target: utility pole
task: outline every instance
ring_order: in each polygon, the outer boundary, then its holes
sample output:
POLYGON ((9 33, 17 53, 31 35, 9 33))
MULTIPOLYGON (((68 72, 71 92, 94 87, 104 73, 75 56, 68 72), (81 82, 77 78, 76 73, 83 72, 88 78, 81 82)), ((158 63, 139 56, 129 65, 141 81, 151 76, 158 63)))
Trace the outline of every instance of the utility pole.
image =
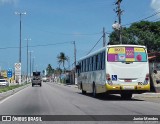
POLYGON ((19 63, 21 63, 21 17, 22 15, 26 15, 26 12, 23 13, 19 12, 15 12, 15 14, 20 16, 20 38, 19 51, 19 63))
POLYGON ((122 0, 117 0, 117 2, 115 4, 117 5, 116 9, 117 8, 116 12, 118 16, 118 22, 120 26, 119 33, 119 41, 121 45, 122 43, 122 34, 121 30, 122 32, 121 21, 121 16, 123 11, 121 9, 121 4, 122 0))
POLYGON ((75 76, 76 72, 76 46, 75 41, 73 41, 74 47, 74 81, 73 81, 75 85, 75 80, 76 74, 75 76))
POLYGON ((31 53, 34 51, 29 51, 30 55, 29 53, 30 57, 30 79, 32 75, 31 72, 32 74, 31 70, 32 72, 31 66, 32 66, 31 53))
POLYGON ((107 46, 106 45, 106 37, 105 28, 103 26, 103 47, 107 46))
POLYGON ((27 83, 28 81, 28 41, 32 39, 26 38, 28 39, 24 39, 27 41, 27 83))
POLYGON ((34 65, 35 57, 33 57, 32 60, 32 72, 34 72, 34 65))

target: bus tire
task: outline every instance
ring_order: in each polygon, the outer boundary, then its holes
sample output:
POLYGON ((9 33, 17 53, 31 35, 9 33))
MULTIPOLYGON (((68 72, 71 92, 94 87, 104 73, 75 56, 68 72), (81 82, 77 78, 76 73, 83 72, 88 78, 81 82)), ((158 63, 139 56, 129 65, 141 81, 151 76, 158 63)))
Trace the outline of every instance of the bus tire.
POLYGON ((125 100, 129 100, 132 99, 132 93, 121 93, 121 98, 125 100))
POLYGON ((81 86, 82 94, 86 94, 86 91, 83 90, 83 86, 81 82, 81 86))
POLYGON ((94 98, 96 98, 97 94, 96 93, 96 87, 94 82, 93 85, 93 92, 92 93, 94 98))

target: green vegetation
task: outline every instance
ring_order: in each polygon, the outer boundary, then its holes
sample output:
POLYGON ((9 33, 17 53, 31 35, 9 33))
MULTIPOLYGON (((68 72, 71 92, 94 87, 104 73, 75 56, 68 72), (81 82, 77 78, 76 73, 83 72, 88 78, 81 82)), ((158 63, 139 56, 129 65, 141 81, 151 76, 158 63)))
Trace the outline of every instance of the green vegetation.
POLYGON ((62 69, 60 67, 62 63, 63 68, 63 72, 64 74, 66 70, 65 67, 65 62, 68 62, 69 58, 69 57, 64 54, 66 53, 60 52, 60 53, 57 57, 58 62, 59 66, 59 68, 57 68, 56 72, 59 73, 60 77, 60 81, 61 83, 65 83, 66 81, 66 79, 62 79, 61 77, 62 75, 61 76, 62 72, 62 69))
MULTIPOLYGON (((138 22, 131 24, 131 26, 127 28, 125 27, 122 28, 122 43, 124 44, 128 44, 145 45, 147 47, 148 51, 159 51, 160 49, 160 21, 156 22, 142 21, 140 22, 138 22)), ((111 33, 109 37, 110 37, 110 43, 108 44, 120 44, 119 42, 118 31, 115 31, 111 33)))
POLYGON ((65 71, 65 62, 69 60, 68 56, 64 55, 66 54, 62 52, 57 56, 59 67, 59 69, 62 63, 64 69, 65 71))
MULTIPOLYGON (((66 79, 61 79, 62 72, 63 73, 67 72, 66 71, 65 67, 65 63, 69 61, 69 57, 65 55, 66 54, 62 52, 61 51, 59 55, 57 55, 57 59, 59 67, 55 69, 53 68, 52 68, 51 64, 48 64, 47 68, 46 69, 46 76, 49 77, 53 75, 54 73, 54 76, 60 76, 60 80, 59 78, 60 82, 65 83, 66 81, 66 79), (61 64, 63 67, 63 71, 61 68, 61 64)), ((42 73, 43 73, 43 76, 45 73, 44 69, 42 73)))
POLYGON ((23 84, 21 85, 16 85, 4 87, 0 87, 0 93, 10 91, 8 90, 12 90, 25 85, 27 84, 23 84))
POLYGON ((46 77, 47 75, 47 77, 52 76, 53 72, 54 74, 54 70, 51 65, 52 64, 48 64, 48 67, 46 69, 47 73, 46 77))

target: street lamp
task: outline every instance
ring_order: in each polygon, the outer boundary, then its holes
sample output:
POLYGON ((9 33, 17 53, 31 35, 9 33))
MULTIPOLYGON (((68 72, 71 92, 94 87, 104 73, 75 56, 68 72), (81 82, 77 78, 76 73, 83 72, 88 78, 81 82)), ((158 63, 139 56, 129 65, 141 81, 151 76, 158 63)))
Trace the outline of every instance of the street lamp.
POLYGON ((20 38, 19 51, 19 63, 21 63, 21 17, 22 15, 26 15, 26 12, 20 13, 22 12, 15 12, 15 14, 20 16, 20 38))
POLYGON ((27 77, 27 83, 28 81, 28 41, 32 40, 28 38, 24 39, 27 41, 27 75, 26 79, 27 77))
POLYGON ((74 85, 75 83, 76 79, 75 81, 76 75, 76 45, 75 41, 72 42, 74 46, 74 85))
POLYGON ((34 68, 35 58, 34 56, 32 59, 32 72, 34 72, 34 68))
POLYGON ((29 53, 30 57, 30 79, 31 77, 31 68, 32 64, 31 59, 31 53, 34 51, 29 51, 30 55, 29 53))
POLYGON ((115 22, 112 26, 112 27, 114 30, 118 30, 119 32, 119 39, 121 45, 122 43, 122 38, 121 31, 122 29, 121 24, 116 21, 115 22))

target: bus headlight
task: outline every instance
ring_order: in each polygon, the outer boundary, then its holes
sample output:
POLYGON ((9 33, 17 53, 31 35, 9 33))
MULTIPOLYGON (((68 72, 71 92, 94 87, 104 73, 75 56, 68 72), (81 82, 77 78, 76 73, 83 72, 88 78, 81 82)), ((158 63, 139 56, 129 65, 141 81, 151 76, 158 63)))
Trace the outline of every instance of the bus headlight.
POLYGON ((106 74, 106 78, 107 82, 109 85, 113 85, 112 81, 110 77, 110 74, 106 74))
POLYGON ((149 81, 149 74, 146 74, 146 75, 143 85, 147 85, 149 81))

